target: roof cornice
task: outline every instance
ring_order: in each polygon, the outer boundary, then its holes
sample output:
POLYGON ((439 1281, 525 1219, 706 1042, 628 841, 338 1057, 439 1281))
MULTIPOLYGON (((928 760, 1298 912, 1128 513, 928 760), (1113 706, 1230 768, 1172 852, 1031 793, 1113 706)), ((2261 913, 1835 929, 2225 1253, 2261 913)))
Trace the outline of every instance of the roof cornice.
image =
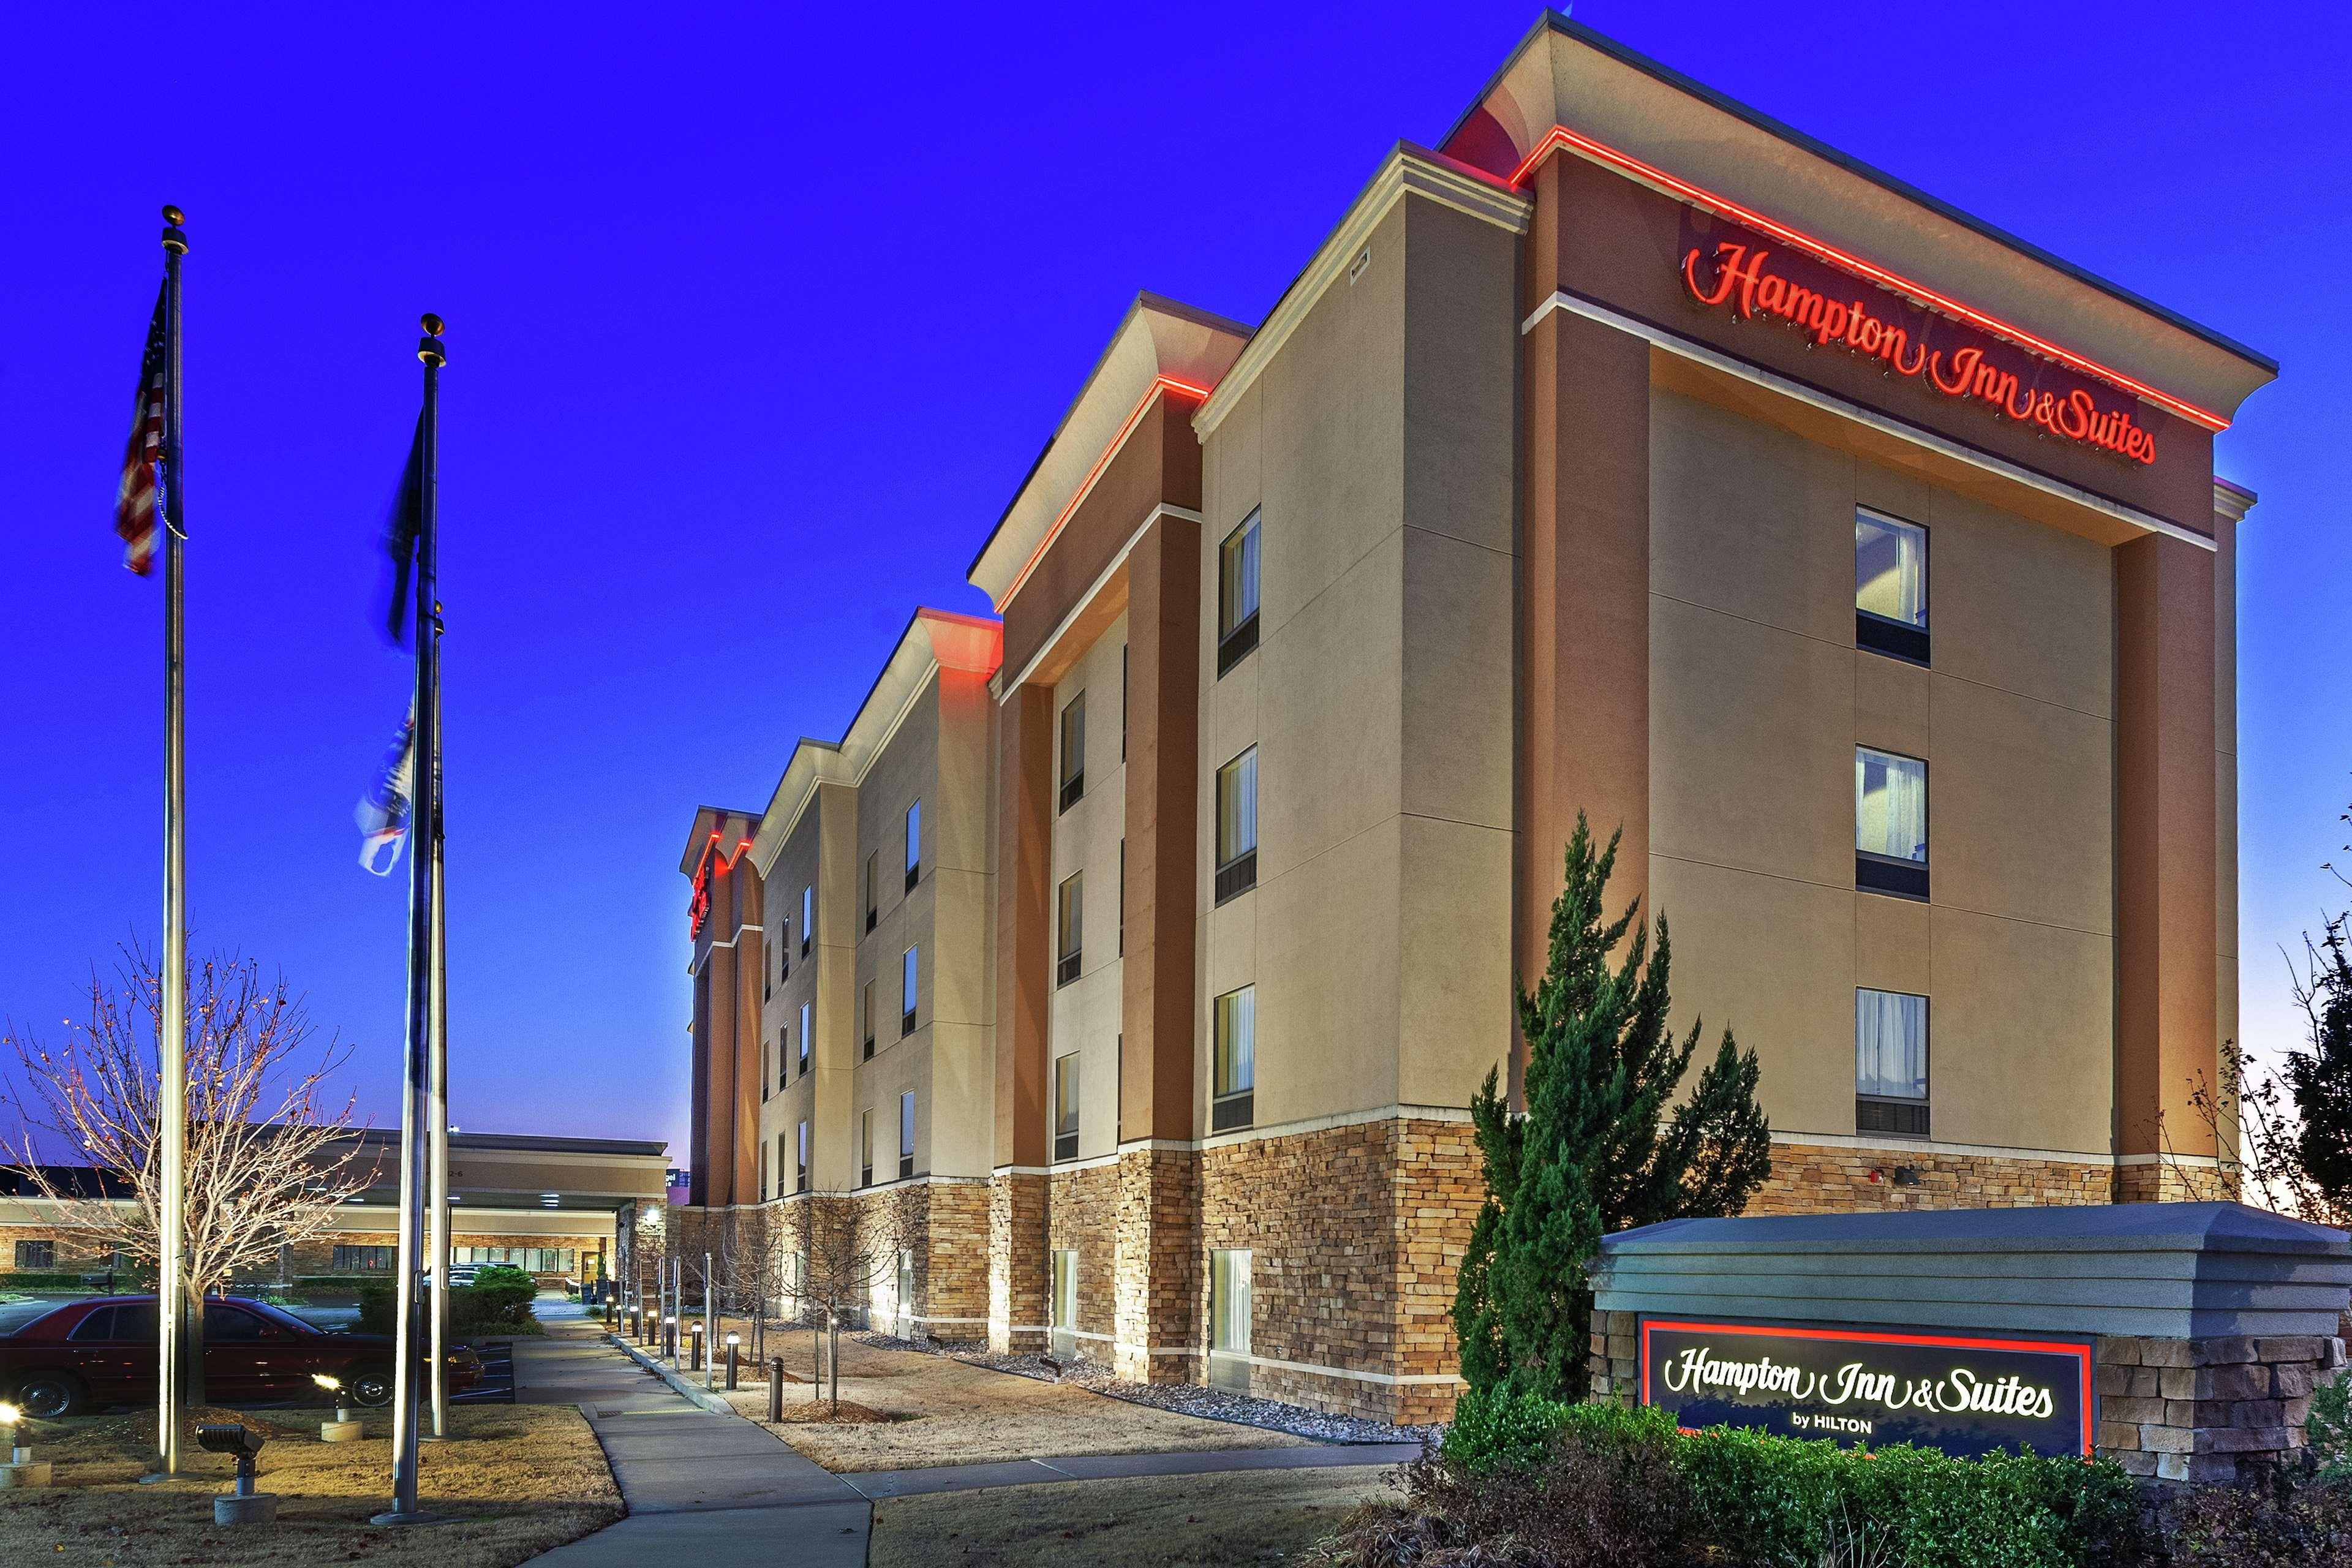
POLYGON ((1305 268, 1287 289, 1193 418, 1194 430, 1204 439, 1211 435, 1324 293, 1344 272, 1390 210, 1409 195, 1431 200, 1518 235, 1527 232, 1533 201, 1488 174, 1446 155, 1402 141, 1394 147, 1305 268))

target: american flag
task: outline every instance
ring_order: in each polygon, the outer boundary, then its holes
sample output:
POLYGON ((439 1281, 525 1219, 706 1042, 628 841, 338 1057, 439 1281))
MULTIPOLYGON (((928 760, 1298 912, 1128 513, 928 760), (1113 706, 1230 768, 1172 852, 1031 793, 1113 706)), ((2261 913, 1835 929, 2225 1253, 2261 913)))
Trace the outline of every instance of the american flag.
POLYGON ((414 707, 394 739, 374 782, 354 814, 362 834, 361 865, 374 875, 387 876, 398 861, 407 833, 414 803, 415 759, 415 717, 414 707))
POLYGON ((156 551, 158 519, 157 468, 164 451, 167 350, 165 292, 159 289, 143 354, 131 428, 118 490, 116 529, 125 546, 124 564, 136 574, 148 574, 156 551))

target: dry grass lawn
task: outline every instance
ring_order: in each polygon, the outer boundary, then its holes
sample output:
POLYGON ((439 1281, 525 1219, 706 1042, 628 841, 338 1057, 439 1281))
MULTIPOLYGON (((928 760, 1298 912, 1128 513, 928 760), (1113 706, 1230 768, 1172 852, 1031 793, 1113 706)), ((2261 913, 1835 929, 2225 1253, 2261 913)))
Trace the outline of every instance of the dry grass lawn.
POLYGON ((1297 1563, 1362 1501, 1400 1497, 1388 1484, 1389 1468, 1369 1467, 1067 1482, 887 1500, 875 1505, 867 1568, 1227 1568, 1236 1564, 1297 1563))
MULTIPOLYGON (((783 1394, 786 1422, 769 1428, 796 1449, 832 1471, 852 1472, 976 1463, 1062 1455, 1142 1453, 1299 1446, 1304 1440, 1286 1434, 1152 1409, 1069 1386, 999 1373, 942 1357, 860 1345, 843 1337, 841 1396, 847 1419, 832 1423, 810 1382, 788 1382, 783 1394)), ((769 1332, 769 1349, 784 1357, 788 1379, 813 1376, 809 1331, 769 1332)), ((764 1370, 745 1367, 740 1391, 728 1397, 740 1413, 764 1425, 767 1396, 764 1370)))
POLYGON ((389 1505, 389 1418, 371 1419, 367 1440, 335 1446, 317 1441, 321 1411, 206 1412, 204 1419, 237 1421, 269 1435, 258 1461, 257 1489, 281 1498, 275 1526, 222 1529, 212 1524, 212 1497, 229 1489, 235 1465, 190 1443, 181 1479, 140 1486, 152 1442, 152 1417, 140 1413, 47 1423, 31 1437, 54 1468, 53 1488, 0 1491, 0 1564, 42 1563, 65 1568, 156 1568, 168 1564, 228 1564, 263 1568, 352 1562, 462 1568, 504 1568, 614 1522, 625 1511, 600 1447, 575 1408, 566 1405, 468 1405, 451 1411, 457 1441, 423 1446, 420 1491, 425 1507, 454 1521, 431 1527, 383 1528, 365 1521, 389 1505))

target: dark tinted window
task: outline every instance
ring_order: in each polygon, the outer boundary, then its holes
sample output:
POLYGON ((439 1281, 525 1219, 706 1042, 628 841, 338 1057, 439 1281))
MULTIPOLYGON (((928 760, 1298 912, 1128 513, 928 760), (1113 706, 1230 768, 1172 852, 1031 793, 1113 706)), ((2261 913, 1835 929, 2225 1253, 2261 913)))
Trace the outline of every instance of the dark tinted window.
POLYGON ((100 1307, 89 1313, 72 1331, 70 1337, 79 1341, 100 1341, 111 1339, 117 1309, 111 1305, 100 1307))
POLYGON ((279 1331, 251 1313, 238 1308, 208 1302, 205 1307, 204 1333, 207 1342, 237 1342, 274 1336, 279 1331))
POLYGON ((152 1343, 159 1340, 156 1307, 151 1302, 117 1305, 113 1310, 114 1319, 110 1336, 117 1342, 152 1343))

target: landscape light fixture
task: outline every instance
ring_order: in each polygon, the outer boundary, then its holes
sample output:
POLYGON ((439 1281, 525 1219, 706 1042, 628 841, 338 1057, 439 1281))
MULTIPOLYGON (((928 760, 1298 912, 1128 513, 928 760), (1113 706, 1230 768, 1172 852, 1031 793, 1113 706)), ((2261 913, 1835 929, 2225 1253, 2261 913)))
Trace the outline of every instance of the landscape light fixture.
POLYGON ((206 1451, 233 1455, 236 1463, 235 1490, 214 1499, 215 1521, 217 1526, 274 1522, 278 1498, 255 1492, 257 1456, 268 1438, 240 1424, 202 1424, 195 1428, 198 1445, 206 1451))
POLYGON ((725 1388, 730 1392, 739 1389, 739 1350, 741 1341, 740 1333, 730 1331, 725 1336, 727 1357, 725 1388))

